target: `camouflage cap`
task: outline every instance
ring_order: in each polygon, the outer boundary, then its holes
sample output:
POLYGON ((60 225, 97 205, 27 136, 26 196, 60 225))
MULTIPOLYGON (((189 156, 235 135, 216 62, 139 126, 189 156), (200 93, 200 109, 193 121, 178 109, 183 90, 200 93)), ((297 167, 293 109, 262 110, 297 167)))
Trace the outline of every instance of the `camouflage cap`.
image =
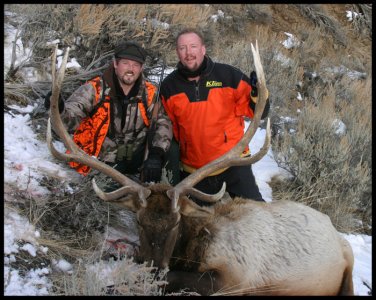
POLYGON ((116 58, 124 58, 136 61, 142 63, 140 64, 144 64, 147 55, 146 50, 137 43, 128 41, 129 42, 124 42, 116 46, 114 54, 116 58))

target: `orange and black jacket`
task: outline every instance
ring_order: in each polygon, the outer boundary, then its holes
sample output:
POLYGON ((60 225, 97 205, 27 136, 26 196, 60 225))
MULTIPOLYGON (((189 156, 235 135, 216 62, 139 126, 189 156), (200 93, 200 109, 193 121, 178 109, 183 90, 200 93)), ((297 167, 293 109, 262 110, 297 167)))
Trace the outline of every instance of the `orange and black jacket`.
POLYGON ((207 56, 207 65, 202 73, 198 82, 186 80, 177 69, 166 77, 161 86, 161 99, 167 113, 173 124, 173 133, 180 146, 180 159, 185 170, 193 170, 201 167, 222 155, 234 147, 244 134, 244 117, 254 118, 254 104, 250 99, 251 87, 248 77, 238 69, 226 64, 215 63, 207 56))
MULTIPOLYGON (((112 100, 111 93, 106 92, 106 87, 106 83, 111 82, 109 79, 105 80, 101 77, 96 77, 86 83, 92 85, 95 91, 94 103, 93 104, 94 108, 86 118, 84 118, 74 133, 73 138, 74 142, 89 155, 97 157, 101 151, 102 145, 110 129, 111 123, 111 106, 112 100)), ((138 108, 145 125, 145 127, 149 127, 149 121, 146 110, 152 103, 157 88, 149 82, 144 81, 147 97, 145 100, 146 103, 138 102, 138 108)), ((90 170, 90 167, 76 162, 68 162, 78 172, 86 176, 90 170)), ((111 73, 112 72, 112 68, 110 68, 111 73)), ((104 77, 106 77, 106 72, 104 77)))

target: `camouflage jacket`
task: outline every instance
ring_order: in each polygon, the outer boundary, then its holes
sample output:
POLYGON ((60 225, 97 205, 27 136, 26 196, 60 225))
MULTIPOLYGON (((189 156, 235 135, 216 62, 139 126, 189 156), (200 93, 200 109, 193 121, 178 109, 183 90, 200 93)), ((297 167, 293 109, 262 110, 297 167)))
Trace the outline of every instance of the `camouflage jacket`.
MULTIPOLYGON (((113 163, 116 161, 116 157, 118 145, 122 143, 126 144, 132 139, 134 140, 133 145, 134 149, 140 149, 140 147, 145 147, 146 137, 148 129, 138 108, 138 103, 142 98, 142 94, 145 87, 145 79, 141 76, 137 83, 139 87, 137 95, 130 98, 127 106, 123 113, 122 97, 117 84, 113 66, 111 65, 103 74, 103 78, 106 87, 104 93, 110 96, 111 113, 110 128, 101 148, 98 158, 103 161, 113 163)), ((64 109, 61 115, 63 121, 66 125, 69 133, 73 134, 84 118, 88 117, 93 111, 94 107, 96 92, 92 84, 86 83, 77 89, 65 102, 64 109)), ((157 116, 156 131, 152 143, 152 147, 156 147, 162 149, 165 153, 169 149, 172 136, 172 124, 161 104, 157 116)), ((150 120, 154 104, 156 95, 154 95, 153 103, 147 109, 147 114, 150 120)))

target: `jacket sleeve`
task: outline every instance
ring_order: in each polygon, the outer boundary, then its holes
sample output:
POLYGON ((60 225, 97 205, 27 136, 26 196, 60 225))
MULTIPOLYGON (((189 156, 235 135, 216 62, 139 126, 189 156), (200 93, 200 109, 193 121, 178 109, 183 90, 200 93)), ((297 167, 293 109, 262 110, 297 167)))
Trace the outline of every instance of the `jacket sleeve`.
POLYGON ((175 121, 175 117, 173 113, 172 112, 172 108, 170 107, 171 103, 172 102, 167 100, 163 94, 161 96, 161 100, 165 111, 168 117, 172 124, 172 131, 174 136, 176 140, 179 140, 177 122, 175 121))
POLYGON ((254 112, 251 108, 249 104, 250 103, 250 99, 251 87, 245 75, 243 76, 242 76, 237 87, 234 92, 235 104, 235 115, 238 116, 245 116, 251 118, 253 118, 254 112))
MULTIPOLYGON (((253 118, 256 104, 251 98, 251 92, 252 88, 249 83, 249 79, 244 75, 239 84, 235 92, 236 104, 236 116, 245 116, 253 118)), ((270 108, 270 102, 268 96, 265 106, 261 119, 263 119, 268 115, 270 108)), ((255 96, 254 99, 258 99, 255 96)))
POLYGON ((90 112, 92 111, 95 98, 95 92, 94 87, 88 83, 81 86, 76 90, 72 94, 65 102, 64 109, 61 115, 63 123, 66 125, 68 132, 72 134, 80 124, 83 118, 87 117, 90 112))
POLYGON ((152 142, 152 147, 155 147, 160 148, 166 153, 170 146, 171 141, 173 133, 172 132, 172 125, 171 121, 168 116, 161 101, 158 103, 160 104, 158 114, 156 127, 156 131, 152 142))

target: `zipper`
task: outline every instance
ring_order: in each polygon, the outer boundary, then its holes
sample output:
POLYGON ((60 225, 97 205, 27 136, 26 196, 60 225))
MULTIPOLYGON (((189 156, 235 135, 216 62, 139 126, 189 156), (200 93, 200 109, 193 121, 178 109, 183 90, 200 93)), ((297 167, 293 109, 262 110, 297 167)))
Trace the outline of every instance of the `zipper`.
POLYGON ((224 134, 224 143, 227 143, 227 135, 225 131, 224 134))
POLYGON ((195 81, 195 89, 196 101, 198 102, 200 101, 199 92, 199 83, 195 81))

